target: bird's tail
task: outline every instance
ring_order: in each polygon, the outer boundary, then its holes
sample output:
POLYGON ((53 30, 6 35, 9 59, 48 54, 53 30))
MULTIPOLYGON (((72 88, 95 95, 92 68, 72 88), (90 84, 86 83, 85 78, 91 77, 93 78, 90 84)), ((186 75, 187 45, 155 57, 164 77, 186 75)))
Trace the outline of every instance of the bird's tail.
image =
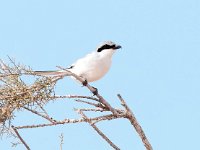
POLYGON ((54 71, 34 71, 34 74, 38 75, 47 76, 57 76, 66 74, 67 73, 62 70, 56 70, 54 71))

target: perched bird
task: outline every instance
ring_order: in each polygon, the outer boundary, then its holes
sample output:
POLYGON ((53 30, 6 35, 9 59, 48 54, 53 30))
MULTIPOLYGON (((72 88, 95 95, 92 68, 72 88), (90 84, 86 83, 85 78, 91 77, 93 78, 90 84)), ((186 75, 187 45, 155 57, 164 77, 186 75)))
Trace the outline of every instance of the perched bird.
MULTIPOLYGON (((111 41, 105 41, 107 42, 103 42, 94 52, 88 54, 84 57, 79 59, 73 64, 68 68, 66 70, 68 70, 73 73, 81 77, 88 82, 93 82, 98 80, 104 76, 107 73, 111 66, 112 61, 112 57, 116 50, 121 48, 121 46, 119 45, 117 45, 111 41)), ((51 76, 61 76, 67 73, 66 72, 65 70, 54 70, 56 71, 34 71, 34 73, 38 75, 51 76)))

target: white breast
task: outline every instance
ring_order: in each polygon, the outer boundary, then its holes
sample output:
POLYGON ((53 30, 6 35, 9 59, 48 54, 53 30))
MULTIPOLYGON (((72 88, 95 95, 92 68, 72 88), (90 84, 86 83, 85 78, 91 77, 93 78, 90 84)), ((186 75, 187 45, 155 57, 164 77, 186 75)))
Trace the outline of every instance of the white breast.
POLYGON ((108 71, 110 69, 111 63, 111 56, 109 55, 102 55, 102 53, 92 52, 94 53, 89 54, 85 57, 81 59, 78 60, 75 64, 71 71, 76 74, 82 77, 88 81, 88 82, 92 82, 98 80, 104 76, 108 71))

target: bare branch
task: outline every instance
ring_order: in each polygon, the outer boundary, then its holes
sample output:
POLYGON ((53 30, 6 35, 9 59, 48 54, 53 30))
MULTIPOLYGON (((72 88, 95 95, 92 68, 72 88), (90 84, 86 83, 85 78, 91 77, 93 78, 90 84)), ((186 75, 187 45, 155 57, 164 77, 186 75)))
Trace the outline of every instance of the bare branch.
POLYGON ((121 102, 122 106, 124 106, 124 108, 125 108, 127 112, 126 111, 126 116, 131 123, 132 124, 139 135, 143 143, 147 150, 152 150, 152 147, 145 134, 142 128, 139 124, 133 113, 124 100, 119 93, 118 95, 117 95, 121 102))
MULTIPOLYGON (((100 102, 106 106, 114 115, 117 115, 117 113, 113 107, 111 107, 111 105, 98 93, 96 93, 96 95, 99 99, 99 103, 100 102)), ((71 75, 72 76, 76 79, 82 83, 86 82, 85 81, 84 79, 71 72, 70 71, 59 66, 56 66, 59 68, 66 71, 68 74, 66 75, 71 75)), ((93 93, 96 91, 98 90, 88 84, 84 85, 93 93)))
POLYGON ((60 136, 59 135, 60 139, 60 150, 64 149, 62 147, 62 146, 64 143, 64 136, 62 132, 60 136))
MULTIPOLYGON (((140 126, 133 113, 126 103, 122 97, 118 93, 118 98, 119 98, 124 109, 118 108, 114 108, 99 94, 97 89, 89 85, 86 80, 79 76, 61 67, 57 67, 66 71, 66 75, 49 77, 47 76, 38 75, 33 71, 31 69, 21 65, 16 65, 14 61, 9 58, 12 65, 6 65, 2 60, 0 63, 0 135, 3 135, 5 133, 15 135, 24 145, 27 149, 31 149, 28 146, 19 134, 18 129, 38 128, 40 127, 53 126, 63 124, 75 123, 79 123, 86 122, 90 124, 99 135, 111 145, 114 149, 119 150, 119 149, 95 124, 101 121, 123 118, 128 119, 139 135, 143 143, 147 150, 152 150, 152 147, 149 142, 143 131, 142 127, 140 126), (72 99, 77 102, 87 104, 93 107, 89 108, 74 109, 83 117, 78 119, 66 119, 59 121, 53 119, 49 116, 47 111, 42 107, 50 101, 60 99, 66 99, 64 98, 72 99), (66 76, 71 76, 80 82, 92 92, 95 96, 69 95, 56 95, 54 91, 55 83, 66 76), (14 118, 16 110, 22 110, 24 109, 28 111, 49 121, 50 123, 43 124, 38 124, 10 127, 14 118), (109 115, 105 115, 89 118, 84 114, 85 111, 94 112, 105 112, 109 115), (33 83, 30 84, 25 82, 21 76, 30 76, 34 78, 33 83)), ((63 142, 62 137, 61 139, 60 149, 62 150, 62 146, 63 142)))
POLYGON ((17 136, 26 148, 27 150, 31 150, 30 149, 29 147, 20 135, 17 130, 13 125, 12 127, 13 131, 15 132, 17 136))
POLYGON ((106 142, 110 144, 110 146, 114 148, 116 150, 120 150, 106 135, 99 129, 98 128, 95 124, 93 124, 91 120, 89 120, 85 114, 81 111, 79 111, 79 114, 82 115, 82 116, 93 128, 106 142))
POLYGON ((101 107, 102 105, 100 103, 98 104, 86 101, 78 99, 74 101, 83 103, 97 107, 101 107))
POLYGON ((39 107, 43 112, 45 115, 49 117, 48 113, 47 112, 43 107, 41 104, 36 101, 36 102, 39 107))
POLYGON ((101 108, 83 108, 79 110, 83 111, 87 111, 100 112, 104 112, 109 110, 105 110, 101 108))
POLYGON ((97 99, 97 98, 89 96, 75 95, 67 95, 61 96, 63 95, 58 96, 60 95, 56 95, 49 98, 55 99, 57 99, 61 98, 59 99, 67 98, 71 98, 69 99, 74 98, 72 99, 77 98, 81 98, 85 99, 94 100, 98 102, 100 101, 97 99))
MULTIPOLYGON (((86 122, 85 119, 81 118, 82 119, 65 119, 61 121, 56 121, 55 119, 53 123, 43 124, 33 125, 17 126, 14 128, 19 129, 35 128, 37 128, 49 126, 54 126, 62 124, 77 123, 86 122)), ((89 120, 94 121, 94 123, 101 121, 107 120, 111 120, 119 118, 125 118, 126 116, 122 114, 123 115, 118 115, 117 117, 111 114, 110 115, 106 115, 92 118, 89 118, 89 120)))
POLYGON ((51 118, 48 116, 43 115, 40 113, 34 110, 30 109, 26 107, 22 107, 25 109, 43 118, 44 118, 52 123, 56 122, 51 118))

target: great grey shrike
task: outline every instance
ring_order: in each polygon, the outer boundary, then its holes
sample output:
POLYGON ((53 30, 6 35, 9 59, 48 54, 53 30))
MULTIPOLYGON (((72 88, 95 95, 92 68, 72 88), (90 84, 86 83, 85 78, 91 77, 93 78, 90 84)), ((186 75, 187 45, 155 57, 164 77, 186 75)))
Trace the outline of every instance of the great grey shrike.
MULTIPOLYGON (((84 57, 79 59, 73 64, 68 68, 66 70, 68 70, 73 73, 81 77, 88 82, 93 82, 98 80, 104 76, 107 73, 111 66, 112 61, 112 57, 116 50, 121 48, 121 46, 120 45, 116 45, 114 42, 110 41, 105 41, 107 42, 104 42, 100 45, 97 48, 94 52, 88 54, 84 57)), ((35 74, 47 76, 61 76, 67 73, 66 72, 65 70, 55 70, 57 71, 34 71, 35 74)))

